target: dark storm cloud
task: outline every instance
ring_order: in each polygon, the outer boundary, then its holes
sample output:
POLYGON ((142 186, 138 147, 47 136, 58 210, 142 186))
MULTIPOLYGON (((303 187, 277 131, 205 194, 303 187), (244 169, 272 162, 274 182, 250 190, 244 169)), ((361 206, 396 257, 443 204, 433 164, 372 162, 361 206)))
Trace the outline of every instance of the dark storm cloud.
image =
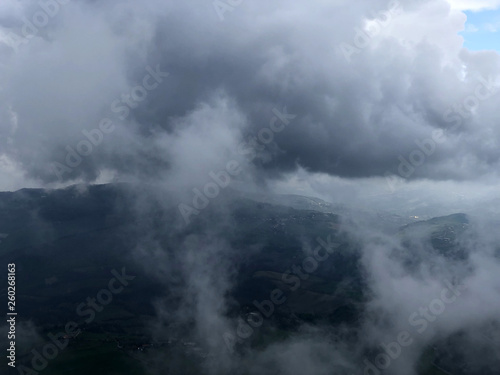
POLYGON ((161 2, 152 0, 138 4, 133 2, 61 2, 43 25, 35 16, 43 7, 35 2, 24 8, 6 6, 2 19, 3 41, 10 32, 27 39, 15 49, 2 47, 1 138, 2 153, 29 176, 46 182, 75 179, 94 181, 104 170, 123 177, 130 175, 148 179, 164 172, 190 167, 199 160, 206 168, 204 175, 237 151, 237 146, 269 124, 273 109, 285 107, 298 118, 288 130, 276 136, 270 162, 254 164, 253 173, 276 176, 302 167, 309 171, 348 177, 383 176, 388 173, 409 177, 468 179, 493 172, 499 163, 498 138, 495 111, 500 95, 463 105, 483 79, 494 83, 500 72, 498 55, 492 52, 472 53, 461 49, 461 38, 457 34, 466 19, 460 12, 452 12, 445 1, 321 1, 305 4, 298 2, 242 2, 226 9, 221 20, 212 2, 161 2), (68 147, 75 150, 80 142, 87 140, 81 131, 93 132, 104 118, 113 121, 113 130, 75 166, 67 165, 68 147), (433 152, 407 176, 398 171, 402 158, 411 163, 412 153, 438 129, 448 130, 433 152), (125 97, 144 80, 148 67, 169 73, 167 77, 143 99, 126 102, 125 97), (371 37, 361 34, 366 18, 371 19, 371 37), (37 36, 26 35, 26 21, 34 23, 37 36), (206 131, 205 143, 200 147, 197 137, 206 131), (131 110, 126 116, 115 101, 131 110), (217 137, 210 135, 210 127, 218 128, 217 137), (59 174, 54 172, 54 163, 59 163, 59 174), (212 111, 213 117, 205 117, 205 111, 212 111), (220 100, 230 103, 224 110, 220 100), (221 158, 210 158, 216 152, 221 158), (450 130, 460 120, 460 126, 450 130))
MULTIPOLYGON (((210 171, 219 171, 231 160, 238 160, 244 168, 241 180, 264 180, 298 170, 315 190, 353 200, 357 189, 363 194, 372 189, 371 180, 353 188, 360 181, 344 179, 333 193, 321 183, 328 179, 378 176, 381 181, 387 173, 398 174, 402 156, 408 164, 415 160, 417 150, 426 158, 403 178, 426 177, 430 180, 448 178, 473 180, 480 175, 495 175, 499 158, 499 133, 496 116, 500 93, 485 99, 485 93, 496 88, 500 61, 494 52, 472 53, 462 49, 458 33, 465 20, 463 13, 451 12, 445 1, 400 1, 401 11, 387 19, 382 14, 392 7, 387 0, 318 0, 313 2, 285 1, 243 1, 219 17, 211 1, 150 1, 72 2, 60 6, 45 26, 37 26, 37 36, 27 37, 22 29, 40 10, 38 2, 2 8, 0 37, 0 161, 24 171, 28 177, 46 183, 58 181, 54 162, 67 167, 58 171, 63 180, 95 181, 103 173, 148 182, 165 176, 165 183, 141 189, 130 202, 140 217, 151 218, 151 209, 165 203, 164 194, 172 186, 184 192, 171 195, 173 218, 182 219, 176 209, 179 202, 191 203, 191 189, 209 181, 210 171), (240 145, 270 125, 276 110, 285 111, 296 117, 252 163, 239 153, 240 145), (365 17, 375 19, 378 36, 358 44, 365 17), (436 131, 448 129, 430 151, 424 152, 436 131), (94 140, 89 155, 73 155, 79 146, 94 140), (8 40, 9 32, 25 39, 22 45, 8 40), (71 154, 82 160, 67 165, 71 154), (346 58, 346 45, 357 50, 346 58), (154 83, 152 69, 162 79, 154 83), (156 193, 162 199, 147 201, 156 193)), ((195 322, 194 334, 214 356, 208 366, 215 373, 241 365, 216 342, 232 325, 225 314, 228 303, 226 293, 234 284, 227 263, 234 249, 209 231, 206 237, 191 237, 179 246, 181 255, 172 264, 161 243, 147 241, 135 251, 153 275, 168 282, 173 265, 182 265, 180 275, 186 282, 181 313, 195 322)), ((396 324, 389 330, 377 321, 366 320, 367 347, 377 338, 394 341, 410 315, 436 298, 442 290, 441 279, 429 273, 425 262, 422 275, 401 276, 402 266, 389 251, 402 247, 398 239, 372 233, 370 229, 348 228, 362 245, 364 267, 372 282, 370 308, 391 317, 396 324)), ((448 263, 450 276, 462 276, 471 293, 466 295, 416 342, 391 369, 392 373, 410 374, 422 347, 434 343, 433 333, 450 334, 473 321, 486 325, 498 315, 498 302, 483 311, 476 311, 479 300, 498 301, 498 277, 492 285, 486 276, 500 274, 491 254, 498 239, 493 229, 470 247, 480 248, 467 265, 475 271, 463 277, 462 268, 448 263)), ((335 362, 352 373, 364 367, 361 354, 311 337, 307 328, 303 336, 280 343, 242 359, 253 364, 250 373, 273 372, 327 374, 335 362)), ((174 236, 179 229, 167 222, 161 230, 174 236)), ((159 320, 172 314, 158 304, 159 320)), ((384 206, 399 206, 400 201, 391 197, 384 206)), ((451 195, 446 187, 435 196, 451 195)))

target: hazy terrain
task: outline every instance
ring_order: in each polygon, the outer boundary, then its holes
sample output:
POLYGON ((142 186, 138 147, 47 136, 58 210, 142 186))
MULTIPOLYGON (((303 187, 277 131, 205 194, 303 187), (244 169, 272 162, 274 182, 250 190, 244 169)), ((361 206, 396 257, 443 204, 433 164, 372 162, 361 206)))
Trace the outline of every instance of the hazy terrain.
POLYGON ((66 322, 77 322, 79 335, 60 340, 69 344, 48 362, 43 374, 76 374, 184 374, 265 373, 352 374, 375 373, 367 369, 380 353, 392 354, 386 373, 403 374, 495 374, 500 362, 497 304, 498 282, 486 274, 500 265, 500 249, 496 244, 494 230, 488 233, 487 224, 460 214, 423 221, 375 212, 363 212, 301 196, 247 195, 232 191, 201 213, 189 226, 184 224, 168 193, 159 194, 149 186, 117 184, 86 187, 81 185, 61 190, 24 189, 14 193, 0 193, 1 229, 6 235, 0 245, 2 263, 17 263, 19 327, 18 348, 19 361, 32 369, 33 349, 41 353, 50 341, 48 334, 65 334, 66 322), (100 291, 107 288, 113 271, 123 272, 133 278, 109 303, 100 291), (399 349, 389 346, 405 331, 412 343, 399 349), (459 294, 451 304, 435 301, 453 297, 453 292, 443 295, 442 290, 454 284, 459 294), (97 308, 81 307, 88 297, 97 297, 97 308))
POLYGON ((1 374, 38 375, 499 375, 500 361, 500 0, 0 0, 0 280, 1 301, 7 320, 0 322, 1 374))

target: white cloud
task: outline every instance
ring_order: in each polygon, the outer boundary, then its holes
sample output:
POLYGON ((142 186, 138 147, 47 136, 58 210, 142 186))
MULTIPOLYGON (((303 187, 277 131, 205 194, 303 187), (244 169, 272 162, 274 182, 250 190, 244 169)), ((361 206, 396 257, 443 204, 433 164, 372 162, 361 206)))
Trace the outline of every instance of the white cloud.
POLYGON ((495 33, 499 30, 500 26, 500 23, 495 23, 493 24, 489 23, 485 25, 487 31, 494 33, 495 33))
POLYGON ((30 188, 39 187, 40 183, 32 180, 26 177, 17 163, 7 156, 3 154, 0 154, 0 191, 14 191, 23 188, 30 188))
POLYGON ((465 27, 465 32, 472 33, 478 32, 479 30, 479 28, 472 24, 466 24, 465 27))
POLYGON ((452 8, 464 11, 468 10, 472 11, 491 10, 500 8, 500 0, 447 0, 450 4, 452 8))

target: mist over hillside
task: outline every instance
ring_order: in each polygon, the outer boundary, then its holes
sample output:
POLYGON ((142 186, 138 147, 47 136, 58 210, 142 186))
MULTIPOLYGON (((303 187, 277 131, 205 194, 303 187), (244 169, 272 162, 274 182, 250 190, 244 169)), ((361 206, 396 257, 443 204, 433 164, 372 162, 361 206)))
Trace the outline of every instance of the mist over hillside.
POLYGON ((1 292, 6 320, 0 322, 1 374, 30 375, 300 375, 497 375, 500 367, 500 130, 497 111, 500 106, 500 0, 140 0, 1 0, 0 5, 0 244, 1 292))
POLYGON ((398 374, 494 374, 499 364, 498 342, 500 333, 498 318, 499 280, 495 279, 500 255, 497 232, 487 226, 492 223, 460 213, 424 221, 384 221, 385 215, 368 214, 316 199, 300 196, 274 195, 251 197, 236 191, 218 199, 186 226, 170 193, 150 185, 114 184, 90 186, 78 185, 60 190, 26 189, 0 195, 2 239, 0 259, 17 263, 19 319, 18 355, 26 369, 62 374, 71 366, 73 373, 194 374, 256 373, 363 374, 379 373, 398 374), (74 332, 59 339, 67 345, 54 359, 36 359, 33 353, 43 353, 51 337, 64 333, 67 322, 75 322, 74 332), (116 273, 124 278, 127 285, 109 301, 102 290, 116 273))

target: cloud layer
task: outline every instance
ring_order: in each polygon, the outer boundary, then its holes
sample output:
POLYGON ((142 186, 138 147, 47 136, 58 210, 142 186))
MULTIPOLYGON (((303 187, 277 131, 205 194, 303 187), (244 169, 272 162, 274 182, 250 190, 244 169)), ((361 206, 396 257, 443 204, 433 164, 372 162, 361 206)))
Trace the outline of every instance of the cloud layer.
POLYGON ((18 3, 6 2, 0 19, 3 63, 0 69, 1 134, 0 145, 3 159, 26 177, 41 184, 69 181, 94 182, 106 174, 119 179, 164 177, 179 178, 208 173, 236 156, 249 166, 252 178, 276 178, 299 167, 309 171, 347 178, 399 175, 402 160, 418 166, 407 178, 472 180, 486 176, 497 176, 499 164, 499 133, 496 118, 500 61, 497 52, 470 52, 462 48, 463 40, 457 33, 464 28, 465 14, 451 8, 446 1, 371 1, 316 1, 308 5, 297 2, 254 2, 218 9, 210 2, 190 3, 147 1, 140 4, 130 1, 105 3, 85 2, 51 2, 52 7, 33 4, 22 7, 18 3), (273 109, 296 115, 293 125, 274 137, 273 142, 255 147, 260 157, 249 159, 245 154, 274 116, 273 109), (155 89, 142 89, 151 69, 166 73, 155 89), (418 150, 437 133, 441 141, 429 156, 418 150), (91 139, 86 135, 100 128, 102 121, 108 121, 109 132, 91 139))

